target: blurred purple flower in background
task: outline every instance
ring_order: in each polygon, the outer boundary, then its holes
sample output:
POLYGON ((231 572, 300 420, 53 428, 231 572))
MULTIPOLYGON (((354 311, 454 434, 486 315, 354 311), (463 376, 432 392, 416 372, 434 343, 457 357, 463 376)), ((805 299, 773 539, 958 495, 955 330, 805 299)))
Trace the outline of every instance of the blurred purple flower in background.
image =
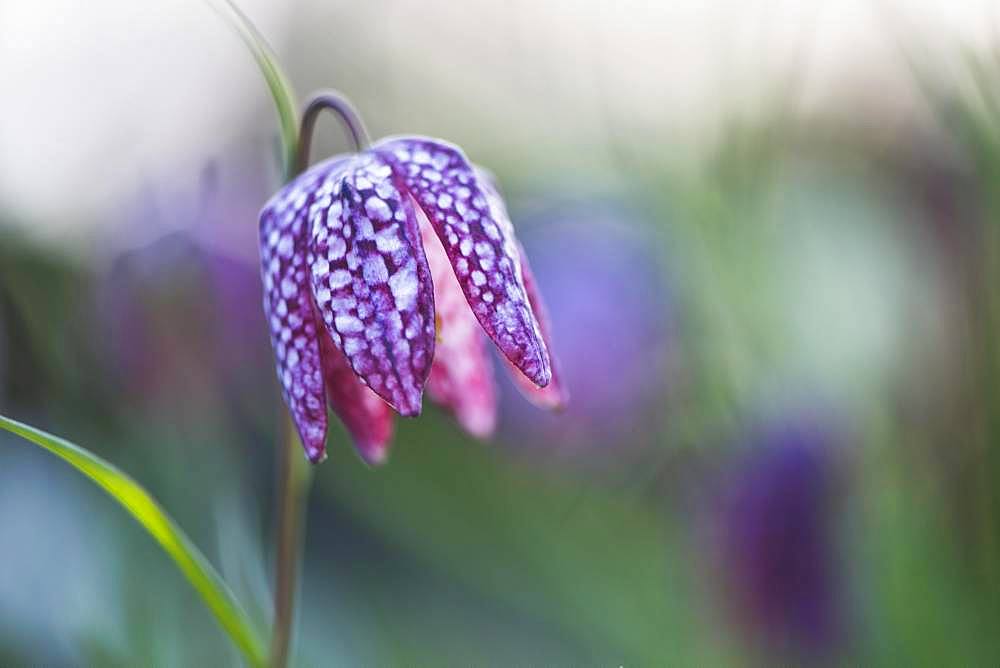
POLYGON ((528 398, 546 407, 560 404, 559 377, 553 373, 546 331, 538 323, 544 310, 505 208, 490 176, 470 163, 459 148, 440 140, 411 137, 386 139, 357 154, 337 156, 305 171, 280 190, 263 208, 259 222, 265 313, 268 317, 279 382, 308 457, 314 463, 326 458, 327 400, 353 436, 359 453, 369 464, 384 461, 392 417, 375 395, 404 417, 420 415, 424 387, 437 364, 431 395, 454 411, 463 425, 477 436, 492 430, 489 374, 485 372, 486 357, 474 340, 484 332, 506 356, 515 372, 526 376, 528 398), (457 326, 460 315, 453 310, 455 291, 462 293, 469 312, 481 327, 457 326), (467 398, 475 397, 476 411, 468 411, 467 398), (435 271, 446 260, 452 271, 435 271), (449 342, 435 352, 436 339, 449 342), (449 307, 437 311, 436 302, 449 307))
POLYGON ((543 445, 549 449, 618 449, 622 444, 643 445, 644 434, 653 434, 656 409, 661 406, 666 388, 671 347, 671 302, 665 278, 658 267, 656 250, 648 226, 624 206, 611 201, 571 201, 544 199, 529 202, 517 218, 522 221, 524 243, 536 263, 535 280, 549 298, 553 337, 557 341, 567 386, 573 391, 572 402, 558 415, 525 410, 509 383, 504 386, 502 433, 512 445, 543 445))
POLYGON ((156 395, 163 386, 203 379, 208 383, 218 374, 225 378, 241 374, 247 366, 252 366, 253 354, 260 351, 264 339, 253 335, 255 325, 259 323, 255 306, 259 295, 254 266, 205 248, 186 232, 173 232, 143 248, 124 253, 115 260, 100 295, 108 329, 104 339, 126 388, 143 396, 156 395))
POLYGON ((714 538, 716 559, 712 563, 714 578, 724 600, 725 611, 750 645, 768 654, 815 657, 834 655, 844 640, 843 597, 836 527, 837 480, 834 449, 837 444, 833 433, 815 420, 768 424, 748 438, 746 452, 723 479, 722 490, 718 490, 714 538))
POLYGON ((153 192, 145 192, 123 223, 121 236, 153 237, 152 241, 124 251, 112 259, 110 268, 98 287, 98 306, 102 314, 97 341, 128 399, 148 405, 180 399, 193 406, 210 395, 231 399, 242 392, 265 392, 270 380, 257 362, 267 349, 267 339, 259 330, 259 286, 256 263, 214 249, 208 239, 222 239, 227 247, 236 246, 233 227, 243 224, 246 245, 252 248, 255 232, 239 218, 258 196, 248 191, 220 194, 211 171, 206 169, 199 203, 189 206, 194 197, 172 196, 168 207, 156 207, 153 192))

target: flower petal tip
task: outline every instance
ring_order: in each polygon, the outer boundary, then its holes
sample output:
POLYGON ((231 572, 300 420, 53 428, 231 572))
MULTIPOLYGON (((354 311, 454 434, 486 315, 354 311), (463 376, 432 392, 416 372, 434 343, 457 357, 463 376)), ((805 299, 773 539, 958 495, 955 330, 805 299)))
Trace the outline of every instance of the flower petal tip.
POLYGON ((415 402, 417 403, 410 403, 398 406, 393 406, 400 416, 406 418, 415 418, 420 416, 422 412, 422 405, 420 401, 415 402))
POLYGON ((532 380, 539 388, 546 388, 550 386, 552 382, 553 376, 551 368, 551 362, 548 362, 545 366, 532 380))
POLYGON ((357 444, 357 451, 363 462, 370 467, 375 468, 383 465, 389 460, 389 449, 388 444, 383 444, 365 445, 357 444))
POLYGON ((496 426, 495 420, 485 421, 477 421, 470 419, 460 420, 461 427, 470 435, 479 440, 484 441, 491 440, 495 432, 496 426))
POLYGON ((454 396, 442 395, 435 400, 454 421, 464 433, 479 441, 490 441, 494 437, 497 426, 497 416, 495 400, 491 397, 489 406, 475 405, 479 402, 474 399, 472 403, 454 403, 454 396))
POLYGON ((510 361, 534 382, 541 385, 547 384, 550 374, 548 357, 520 275, 520 260, 512 225, 498 192, 486 179, 482 179, 460 149, 446 142, 422 137, 384 139, 371 149, 391 167, 397 179, 429 222, 446 254, 469 307, 486 333, 510 361))
POLYGON ((322 326, 316 321, 306 276, 302 266, 306 260, 307 197, 302 189, 309 185, 308 181, 302 184, 294 183, 279 191, 262 210, 260 222, 260 241, 264 312, 269 324, 277 374, 283 397, 293 420, 306 455, 311 462, 320 462, 325 455, 327 424, 327 411, 320 360, 320 339, 317 329, 322 326))
POLYGON ((311 464, 316 465, 323 463, 327 459, 328 455, 325 446, 314 447, 305 446, 304 449, 306 457, 311 464))
POLYGON ((569 405, 570 397, 569 392, 564 388, 560 388, 555 392, 553 394, 553 399, 546 405, 541 406, 547 409, 554 413, 559 414, 565 412, 569 405))
POLYGON ((404 388, 400 391, 396 393, 395 402, 389 404, 400 416, 408 418, 413 417, 418 417, 422 414, 424 390, 426 385, 426 379, 421 382, 417 386, 415 378, 413 384, 404 388))
POLYGON ((514 372, 520 375, 532 385, 536 390, 545 390, 553 383, 553 375, 550 358, 546 351, 539 349, 535 355, 527 356, 515 360, 505 355, 505 360, 514 372))
POLYGON ((570 396, 567 389, 554 381, 544 388, 538 388, 525 394, 529 401, 537 407, 557 414, 562 413, 568 408, 570 396))
MULTIPOLYGON (((539 408, 557 413, 562 412, 568 405, 570 397, 568 389, 562 380, 557 361, 553 359, 550 366, 548 383, 543 386, 538 384, 525 374, 509 360, 504 359, 509 375, 520 392, 530 403, 539 408)), ((547 333, 547 321, 545 332, 547 333)))

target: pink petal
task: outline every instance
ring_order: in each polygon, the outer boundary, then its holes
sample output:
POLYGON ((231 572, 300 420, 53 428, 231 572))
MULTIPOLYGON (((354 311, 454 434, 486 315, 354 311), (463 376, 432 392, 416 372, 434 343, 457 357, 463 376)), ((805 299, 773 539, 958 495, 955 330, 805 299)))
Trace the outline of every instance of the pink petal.
POLYGON ((422 138, 399 138, 382 141, 371 149, 386 160, 429 219, 443 245, 467 300, 482 327, 509 360, 540 386, 548 384, 551 374, 549 358, 536 320, 530 308, 520 273, 520 263, 514 238, 505 232, 497 219, 502 214, 490 205, 471 165, 457 147, 437 140, 422 138))
POLYGON ((568 404, 569 393, 561 378, 560 366, 552 344, 550 319, 525 253, 519 244, 523 280, 531 307, 540 325, 541 332, 550 356, 551 370, 551 381, 546 387, 539 387, 505 359, 509 372, 519 390, 530 402, 539 407, 547 409, 560 410, 568 404))
POLYGON ((383 400, 360 381, 342 352, 335 347, 330 337, 322 336, 321 341, 322 363, 328 398, 335 412, 345 425, 352 437, 356 448, 363 459, 370 465, 382 464, 386 459, 393 431, 392 410, 383 400))
POLYGON ((395 188, 390 167, 379 156, 370 154, 355 157, 343 172, 331 173, 318 188, 317 201, 310 216, 312 286, 317 308, 335 345, 345 354, 352 368, 365 383, 402 415, 414 416, 420 413, 422 393, 434 354, 434 316, 433 289, 412 204, 395 188))
MULTIPOLYGON (((565 407, 569 399, 568 388, 563 384, 557 358, 552 344, 550 318, 522 245, 516 241, 522 278, 531 308, 539 324, 541 333, 550 357, 551 369, 551 381, 546 387, 540 387, 522 373, 513 364, 507 363, 508 370, 517 387, 530 402, 542 408, 559 410, 565 407)), ((498 213, 497 220, 501 227, 510 238, 515 238, 513 227, 492 175, 483 168, 475 167, 477 175, 492 209, 498 213)))
POLYGON ((263 208, 260 215, 260 244, 265 314, 269 321, 272 345, 274 349, 279 383, 308 458, 315 463, 324 459, 327 424, 327 416, 320 358, 319 325, 315 318, 309 284, 307 263, 308 215, 315 196, 318 173, 308 172, 284 187, 263 208))
POLYGON ((432 275, 435 305, 438 322, 438 338, 427 389, 433 399, 453 412, 460 425, 473 436, 486 439, 493 434, 496 424, 496 394, 492 367, 486 349, 482 330, 470 309, 447 256, 431 225, 422 213, 418 213, 425 252, 432 275))

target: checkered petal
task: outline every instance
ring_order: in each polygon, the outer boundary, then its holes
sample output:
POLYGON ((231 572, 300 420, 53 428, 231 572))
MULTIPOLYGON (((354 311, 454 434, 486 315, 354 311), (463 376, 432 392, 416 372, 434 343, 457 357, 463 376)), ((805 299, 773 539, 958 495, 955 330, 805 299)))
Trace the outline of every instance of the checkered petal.
POLYGON ((507 360, 505 362, 511 377, 522 394, 532 403, 540 408, 560 410, 566 406, 569 400, 569 391, 562 378, 559 363, 552 344, 550 318, 522 247, 520 251, 522 274, 528 298, 532 309, 539 323, 542 335, 550 354, 551 372, 550 384, 540 388, 507 360))
POLYGON ((370 465, 382 464, 387 458, 389 446, 393 431, 392 409, 377 395, 362 383, 349 364, 345 356, 333 343, 331 338, 324 335, 321 339, 322 364, 328 398, 334 411, 345 425, 360 456, 370 465))
POLYGON ((265 205, 260 214, 260 245, 265 315, 268 319, 279 381, 284 399, 293 419, 308 458, 314 463, 324 459, 327 425, 327 416, 320 356, 321 326, 315 318, 309 285, 308 252, 308 216, 316 196, 316 185, 321 176, 321 170, 305 174, 282 189, 265 205))
POLYGON ((521 274, 521 266, 515 239, 505 232, 498 219, 501 214, 490 204, 473 168, 459 148, 441 141, 425 138, 395 138, 381 141, 370 150, 391 166, 398 180, 413 197, 428 218, 444 248, 468 303, 483 329, 510 361, 538 386, 547 386, 551 377, 550 361, 538 324, 529 304, 521 274))
MULTIPOLYGON (((550 356, 551 372, 551 382, 546 386, 541 388, 506 360, 509 373, 519 390, 530 402, 542 408, 557 410, 563 409, 569 400, 569 392, 562 379, 558 361, 552 344, 550 319, 541 294, 522 245, 516 241, 521 272, 529 303, 538 323, 545 344, 550 356)), ((498 223, 509 238, 515 238, 513 226, 497 187, 493 175, 483 168, 476 166, 476 173, 492 210, 496 212, 498 223)))
POLYGON ((437 321, 437 344, 427 388, 432 399, 452 412, 461 426, 473 436, 486 439, 494 433, 497 417, 497 401, 492 365, 487 352, 485 337, 463 294, 446 253, 426 217, 420 212, 421 230, 425 252, 432 274, 437 321))
POLYGON ((309 244, 312 288, 318 310, 335 346, 344 353, 352 369, 371 389, 405 417, 420 414, 422 393, 434 354, 434 315, 433 288, 412 203, 397 188, 391 167, 377 154, 367 153, 355 157, 342 172, 329 172, 317 188, 316 204, 309 217, 311 229, 309 244))

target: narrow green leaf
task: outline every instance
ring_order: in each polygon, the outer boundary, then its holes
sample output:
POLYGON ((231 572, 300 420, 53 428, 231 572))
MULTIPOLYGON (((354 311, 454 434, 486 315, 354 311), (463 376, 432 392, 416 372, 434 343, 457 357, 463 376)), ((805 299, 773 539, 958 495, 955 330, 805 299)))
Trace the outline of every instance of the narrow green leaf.
POLYGON ((239 35, 251 52, 268 86, 278 113, 285 164, 284 171, 286 180, 291 178, 295 163, 298 139, 298 122, 297 105, 293 89, 278 63, 273 51, 263 36, 249 19, 232 0, 208 0, 210 4, 239 35))
POLYGON ((144 488, 124 473, 99 457, 65 440, 11 419, 0 415, 0 427, 42 447, 73 465, 120 503, 149 533, 175 562, 252 666, 263 666, 267 663, 264 645, 245 612, 220 576, 200 551, 144 488))

